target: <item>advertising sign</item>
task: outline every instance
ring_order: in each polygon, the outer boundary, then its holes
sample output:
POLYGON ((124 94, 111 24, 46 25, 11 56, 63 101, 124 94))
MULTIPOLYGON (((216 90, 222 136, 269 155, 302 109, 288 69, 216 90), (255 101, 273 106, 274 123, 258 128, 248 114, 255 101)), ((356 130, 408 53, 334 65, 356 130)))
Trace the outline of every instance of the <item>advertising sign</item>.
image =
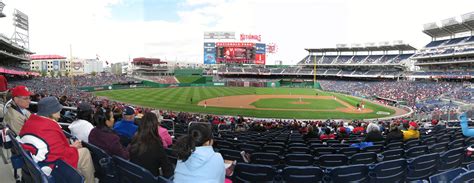
POLYGON ((235 39, 235 32, 204 32, 204 39, 235 39))
POLYGON ((216 64, 216 47, 215 43, 213 43, 207 42, 209 43, 204 43, 204 64, 216 64))
POLYGON ((53 61, 53 70, 55 71, 59 71, 59 66, 60 68, 59 63, 59 61, 55 60, 57 61, 53 61))
POLYGON ((266 45, 262 43, 256 43, 255 45, 256 49, 255 53, 258 54, 265 54, 266 52, 266 45))

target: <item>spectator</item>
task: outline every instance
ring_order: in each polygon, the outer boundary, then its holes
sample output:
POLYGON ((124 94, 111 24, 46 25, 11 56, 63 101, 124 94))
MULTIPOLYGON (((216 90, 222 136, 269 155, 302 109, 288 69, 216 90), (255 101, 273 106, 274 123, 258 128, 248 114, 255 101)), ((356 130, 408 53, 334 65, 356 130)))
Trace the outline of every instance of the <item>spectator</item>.
POLYGON ((361 122, 357 123, 357 127, 352 130, 352 133, 355 134, 360 134, 364 132, 365 130, 363 126, 362 127, 363 123, 359 123, 361 122))
POLYGON ((384 140, 382 134, 378 125, 374 123, 370 123, 367 127, 367 134, 365 140, 365 142, 375 142, 382 141, 384 140))
POLYGON ((303 137, 305 140, 314 138, 318 138, 318 132, 317 129, 318 131, 317 127, 315 130, 313 126, 309 125, 308 126, 308 132, 304 135, 303 136, 303 137))
POLYGON ((135 112, 133 108, 128 106, 124 109, 123 119, 114 124, 113 130, 118 133, 121 138, 121 141, 124 146, 127 146, 130 140, 134 135, 137 130, 137 124, 136 126, 134 122, 135 116, 135 112))
POLYGON ((154 113, 148 112, 143 116, 141 123, 138 128, 137 134, 133 138, 130 144, 129 151, 130 157, 130 161, 136 164, 141 166, 150 171, 153 175, 158 176, 171 177, 173 173, 172 166, 168 161, 168 157, 163 146, 162 141, 157 132, 158 126, 158 121, 157 117, 154 113), (160 168, 162 169, 163 175, 160 174, 160 168))
POLYGON ((90 143, 97 146, 105 151, 110 155, 114 155, 119 156, 125 159, 129 159, 129 152, 121 145, 120 141, 120 137, 111 129, 114 124, 114 119, 113 114, 110 108, 105 108, 99 107, 93 117, 93 121, 97 126, 93 129, 91 131, 88 138, 90 143))
POLYGON ((324 132, 325 133, 320 136, 320 140, 322 140, 335 139, 335 136, 332 132, 331 134, 331 129, 329 128, 325 128, 324 131, 324 132))
POLYGON ((418 130, 417 131, 418 127, 418 124, 415 122, 409 122, 409 126, 408 130, 404 131, 402 131, 403 133, 403 140, 406 141, 410 139, 418 139, 420 136, 420 134, 418 130))
POLYGON ((470 128, 469 129, 468 122, 467 113, 461 113, 463 114, 459 115, 460 125, 462 129, 462 132, 464 136, 473 137, 474 135, 474 129, 470 128))
POLYGON ((402 132, 398 127, 398 124, 393 122, 390 125, 389 133, 387 134, 386 138, 386 142, 387 144, 392 142, 395 141, 403 141, 403 136, 404 136, 402 132))
POLYGON ((342 140, 347 139, 349 138, 349 134, 347 132, 347 128, 346 128, 342 126, 338 128, 338 140, 342 140))
POLYGON ((58 100, 54 97, 45 97, 38 104, 38 114, 32 114, 25 123, 19 134, 24 149, 30 151, 35 160, 38 160, 40 165, 41 163, 47 166, 41 169, 49 174, 52 170, 50 169, 53 168, 50 164, 59 159, 63 160, 70 165, 75 168, 84 176, 86 183, 94 183, 94 168, 89 150, 81 146, 81 141, 76 141, 70 145, 67 139, 57 121, 60 117, 60 112, 63 106, 59 104, 58 100))
POLYGON ((209 124, 201 123, 196 123, 198 124, 191 125, 188 130, 188 135, 181 137, 174 146, 178 156, 178 160, 175 171, 174 182, 191 182, 222 183, 225 179, 225 174, 224 161, 221 154, 215 152, 212 147, 213 143, 211 127, 209 124))
POLYGON ((438 122, 437 120, 433 120, 435 121, 432 121, 433 128, 432 129, 433 132, 437 132, 441 130, 446 129, 446 126, 444 122, 438 122))
POLYGON ((85 102, 83 102, 78 106, 77 111, 77 119, 71 123, 68 127, 71 132, 72 135, 76 137, 80 140, 83 141, 88 142, 89 135, 91 131, 94 127, 91 123, 92 121, 93 109, 92 111, 91 105, 85 102))
POLYGON ((162 122, 163 118, 158 110, 153 110, 155 111, 151 111, 157 116, 158 120, 158 128, 157 130, 160 137, 162 139, 163 147, 168 148, 171 144, 172 146, 172 139, 167 129, 162 127, 161 124, 161 120, 162 122))
POLYGON ((29 106, 31 93, 30 93, 28 88, 24 86, 18 86, 12 89, 12 95, 13 99, 11 103, 7 106, 7 110, 4 117, 4 121, 9 125, 11 130, 18 134, 22 128, 25 122, 30 116, 31 114, 27 109, 29 106))

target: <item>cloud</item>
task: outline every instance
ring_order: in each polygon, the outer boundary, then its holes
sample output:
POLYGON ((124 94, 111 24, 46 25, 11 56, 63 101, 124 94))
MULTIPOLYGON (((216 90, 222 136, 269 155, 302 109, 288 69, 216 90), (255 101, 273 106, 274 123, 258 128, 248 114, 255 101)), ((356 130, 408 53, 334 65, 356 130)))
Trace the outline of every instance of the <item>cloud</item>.
MULTIPOLYGON (((474 4, 471 0, 460 0, 455 3, 439 0, 423 0, 417 1, 401 0, 397 1, 381 0, 333 0, 329 1, 317 0, 262 0, 258 1, 246 0, 190 0, 178 1, 176 14, 179 18, 175 21, 134 19, 121 19, 114 16, 114 7, 121 6, 123 10, 145 0, 85 0, 81 1, 65 0, 4 0, 6 6, 4 11, 9 17, 0 19, 0 32, 8 35, 12 34, 11 14, 16 7, 30 16, 30 38, 31 50, 39 54, 57 54, 69 56, 69 45, 72 44, 74 56, 85 58, 94 58, 96 53, 110 62, 127 61, 129 57, 156 57, 173 61, 202 63, 203 55, 203 31, 234 31, 238 33, 262 34, 262 42, 278 44, 279 52, 269 56, 269 63, 273 64, 273 60, 282 60, 286 64, 294 64, 305 56, 304 48, 334 47, 339 43, 360 43, 402 40, 419 48, 431 40, 421 32, 423 24, 456 16, 471 11, 474 4)), ((132 12, 127 12, 121 17, 126 17, 130 14, 143 16, 144 11, 154 11, 149 7, 140 7, 132 12)))

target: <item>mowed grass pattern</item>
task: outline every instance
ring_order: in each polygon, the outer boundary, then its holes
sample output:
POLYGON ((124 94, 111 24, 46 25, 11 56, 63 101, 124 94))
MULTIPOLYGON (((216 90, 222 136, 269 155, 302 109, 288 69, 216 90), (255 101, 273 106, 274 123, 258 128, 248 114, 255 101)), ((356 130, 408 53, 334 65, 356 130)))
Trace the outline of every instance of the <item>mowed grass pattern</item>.
POLYGON ((267 108, 290 109, 300 109, 323 110, 330 110, 338 108, 344 108, 345 106, 336 101, 332 99, 301 99, 301 102, 304 102, 304 104, 295 104, 295 102, 300 102, 300 99, 295 99, 275 98, 271 98, 269 99, 261 99, 251 104, 252 105, 258 108, 267 108))
POLYGON ((312 89, 296 88, 259 88, 227 87, 181 87, 179 88, 146 88, 119 90, 103 91, 95 92, 96 95, 108 97, 109 99, 146 107, 165 109, 177 111, 195 112, 225 115, 240 115, 252 117, 275 118, 283 118, 288 119, 292 118, 303 119, 325 119, 329 118, 336 119, 358 119, 377 118, 387 116, 375 114, 378 111, 384 111, 392 113, 393 115, 394 111, 379 105, 367 103, 366 107, 373 109, 374 113, 362 114, 351 114, 339 112, 319 112, 297 111, 274 111, 232 108, 227 108, 209 107, 205 108, 196 104, 200 101, 206 99, 224 96, 247 95, 314 95, 317 93, 321 96, 330 95, 334 95, 354 106, 360 101, 358 99, 340 94, 335 94, 312 89))

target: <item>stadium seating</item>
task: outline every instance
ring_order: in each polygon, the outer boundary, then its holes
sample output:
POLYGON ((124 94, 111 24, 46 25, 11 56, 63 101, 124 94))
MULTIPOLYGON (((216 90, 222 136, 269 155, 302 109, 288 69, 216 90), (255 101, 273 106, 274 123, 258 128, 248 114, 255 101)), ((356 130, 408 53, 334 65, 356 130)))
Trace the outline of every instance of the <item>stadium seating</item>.
POLYGON ((407 163, 405 159, 397 159, 395 160, 385 160, 382 162, 369 166, 369 171, 370 169, 369 175, 371 182, 401 182, 405 179, 406 175, 407 163))
POLYGON ((466 172, 467 170, 463 168, 456 168, 454 169, 453 169, 436 174, 429 177, 429 181, 433 183, 436 182, 449 182, 455 178, 459 175, 466 172))
POLYGON ((272 182, 275 180, 276 170, 274 167, 267 165, 248 164, 244 163, 237 163, 237 165, 235 166, 233 179, 238 182, 272 182))
POLYGON ((118 174, 120 182, 123 183, 166 183, 171 182, 171 181, 167 179, 160 176, 159 177, 155 177, 152 173, 142 167, 116 156, 112 156, 118 170, 118 174))
POLYGON ((324 175, 322 170, 320 168, 316 167, 306 167, 288 166, 290 167, 285 167, 282 172, 282 180, 289 183, 292 182, 322 182, 323 175, 324 175))
POLYGON ((83 141, 82 143, 83 147, 89 149, 94 164, 95 172, 95 177, 96 177, 102 182, 117 182, 118 178, 117 174, 115 171, 115 164, 111 156, 109 156, 106 152, 99 148, 89 143, 83 141))
POLYGON ((422 155, 412 159, 409 159, 408 162, 407 169, 408 169, 407 173, 406 180, 411 181, 426 179, 430 176, 437 172, 437 167, 439 160, 439 154, 434 153, 432 154, 428 154, 422 155))

